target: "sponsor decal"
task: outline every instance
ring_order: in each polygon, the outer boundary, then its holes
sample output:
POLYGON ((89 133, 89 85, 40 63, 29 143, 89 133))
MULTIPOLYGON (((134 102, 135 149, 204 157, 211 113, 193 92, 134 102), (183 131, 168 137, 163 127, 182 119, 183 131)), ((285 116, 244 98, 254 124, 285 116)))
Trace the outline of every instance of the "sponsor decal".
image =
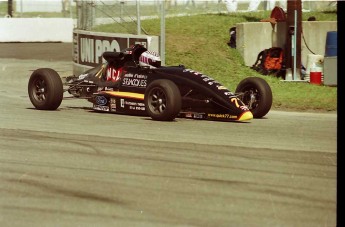
MULTIPOLYGON (((219 83, 218 81, 209 76, 193 70, 191 69, 185 69, 184 72, 189 72, 194 74, 195 75, 200 76, 200 77, 202 80, 204 82, 209 86, 216 90, 218 90, 223 91, 223 95, 227 98, 231 99, 232 101, 232 98, 237 98, 234 93, 228 90, 229 89, 219 83)), ((239 107, 239 106, 240 105, 236 106, 239 107)))
POLYGON ((208 114, 208 117, 216 118, 221 119, 237 119, 237 116, 232 115, 228 114, 208 114))
POLYGON ((94 105, 93 108, 94 110, 105 111, 109 111, 109 107, 108 106, 98 105, 94 105))
POLYGON ((78 79, 81 80, 82 80, 89 74, 83 74, 79 75, 78 79))
POLYGON ((183 72, 187 72, 192 73, 195 75, 200 75, 203 73, 200 73, 194 70, 190 69, 184 69, 183 72))
POLYGON ((247 106, 243 105, 239 107, 241 108, 240 109, 244 111, 248 111, 249 109, 247 106))
POLYGON ((129 109, 132 110, 138 110, 145 111, 145 104, 140 102, 126 101, 125 100, 125 105, 129 106, 129 109))
POLYGON ((180 116, 182 116, 186 118, 200 119, 204 119, 205 117, 205 113, 191 112, 184 112, 180 113, 180 116))
POLYGON ((104 87, 104 91, 113 91, 114 89, 115 88, 109 87, 104 87))
POLYGON ((120 80, 120 76, 122 72, 122 68, 116 69, 112 67, 108 67, 106 74, 106 79, 107 81, 111 81, 115 82, 119 80, 120 80))
POLYGON ((103 106, 107 104, 107 98, 103 96, 96 96, 95 99, 96 104, 100 105, 104 105, 103 106))
POLYGON ((230 97, 228 98, 236 98, 236 96, 233 96, 233 93, 229 91, 225 91, 224 94, 224 95, 228 96, 232 96, 230 97))
POLYGON ((116 111, 116 104, 112 104, 110 105, 111 111, 117 112, 116 111))
POLYGON ((145 107, 131 106, 129 106, 129 109, 132 110, 136 110, 145 111, 145 107))
POLYGON ((228 89, 224 86, 220 85, 219 87, 219 85, 217 86, 218 90, 226 90, 228 89))
POLYGON ((203 119, 204 115, 205 114, 197 113, 194 115, 194 118, 199 119, 203 119))
MULTIPOLYGON (((193 70, 191 69, 186 69, 182 71, 185 72, 189 72, 194 74, 195 75, 200 76, 200 77, 206 84, 210 86, 214 86, 219 90, 229 90, 224 86, 222 85, 217 81, 211 77, 209 77, 209 76, 193 70)), ((223 94, 227 95, 225 96, 233 96, 234 94, 229 91, 225 91, 227 92, 223 94)))
POLYGON ((202 77, 205 82, 211 81, 214 81, 214 79, 205 75, 201 75, 201 79, 202 77))
POLYGON ((116 99, 112 98, 110 100, 110 107, 111 111, 115 111, 116 113, 116 99))
POLYGON ((242 101, 236 97, 232 97, 230 100, 233 104, 234 102, 236 107, 241 109, 242 110, 247 111, 245 110, 249 110, 249 108, 245 105, 244 105, 242 101))
POLYGON ((143 103, 129 101, 125 101, 126 106, 127 105, 136 106, 145 106, 145 104, 143 103))
POLYGON ((193 113, 186 113, 185 117, 190 118, 194 117, 193 116, 193 113))
POLYGON ((140 87, 145 88, 147 85, 147 76, 145 75, 140 74, 136 74, 128 73, 129 74, 125 74, 123 79, 122 82, 122 86, 131 87, 140 87))
POLYGON ((104 63, 106 61, 102 57, 103 52, 108 51, 120 50, 120 48, 119 43, 115 40, 107 40, 97 39, 96 37, 90 38, 92 37, 88 38, 87 37, 83 38, 81 37, 79 41, 80 49, 80 58, 81 62, 95 63, 98 64, 102 62, 104 63))

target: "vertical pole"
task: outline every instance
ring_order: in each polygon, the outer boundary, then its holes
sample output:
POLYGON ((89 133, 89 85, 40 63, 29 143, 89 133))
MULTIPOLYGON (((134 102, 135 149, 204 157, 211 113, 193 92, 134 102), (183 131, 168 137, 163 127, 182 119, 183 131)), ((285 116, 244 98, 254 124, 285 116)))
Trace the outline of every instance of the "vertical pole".
POLYGON ((160 35, 160 51, 161 63, 164 67, 165 63, 165 0, 162 0, 160 1, 161 5, 161 30, 160 35))
POLYGON ((296 76, 301 74, 300 69, 301 71, 301 43, 302 21, 301 22, 302 15, 301 0, 295 0, 293 1, 287 1, 287 19, 286 45, 285 49, 286 57, 286 68, 296 69, 296 73, 294 73, 294 79, 296 76), (295 51, 291 48, 294 43, 295 45, 294 47, 295 51), (292 56, 294 56, 294 60, 292 62, 292 56), (296 42, 293 40, 296 39, 296 42))
POLYGON ((90 22, 90 26, 89 30, 90 30, 94 27, 96 19, 96 4, 94 0, 92 0, 90 3, 90 9, 91 11, 90 20, 91 18, 90 22))
POLYGON ((72 8, 73 0, 70 0, 69 7, 70 14, 70 18, 73 19, 73 15, 72 8))
POLYGON ((12 0, 8 0, 8 15, 11 17, 13 17, 13 1, 12 0))
POLYGON ((125 2, 126 1, 120 1, 120 19, 124 18, 123 17, 123 9, 125 2))
POLYGON ((140 35, 141 33, 141 26, 140 11, 140 0, 137 0, 136 3, 137 8, 136 6, 137 18, 137 35, 140 35))
MULTIPOLYGON (((23 0, 20 0, 20 11, 19 9, 20 13, 20 17, 22 17, 23 9, 23 0)), ((18 8, 16 11, 18 12, 18 8)))
MULTIPOLYGON (((294 54, 293 52, 294 56, 294 65, 293 63, 294 69, 293 67, 294 71, 293 76, 293 80, 296 80, 297 78, 297 63, 296 65, 297 59, 297 34, 294 34, 294 49, 293 47, 294 54)), ((295 10, 294 19, 294 26, 296 31, 298 30, 297 17, 297 10, 295 10)))

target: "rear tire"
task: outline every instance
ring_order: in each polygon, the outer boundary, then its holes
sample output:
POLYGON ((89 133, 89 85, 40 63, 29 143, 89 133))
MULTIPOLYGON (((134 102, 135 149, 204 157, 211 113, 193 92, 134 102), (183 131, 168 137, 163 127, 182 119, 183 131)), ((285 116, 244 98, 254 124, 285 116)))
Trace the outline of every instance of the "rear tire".
POLYGON ((267 114, 271 108, 273 100, 273 97, 271 89, 267 82, 263 79, 258 77, 248 77, 239 83, 236 89, 236 94, 242 94, 239 96, 243 103, 248 106, 248 107, 252 113, 254 118, 261 118, 267 114))
POLYGON ((147 114, 154 120, 163 121, 171 121, 175 119, 179 113, 181 109, 181 95, 179 90, 175 83, 169 80, 160 79, 154 81, 150 83, 146 89, 144 101, 147 114))
POLYGON ((28 85, 28 94, 31 102, 35 107, 36 109, 43 110, 56 110, 60 105, 62 101, 63 97, 63 85, 61 79, 59 75, 55 70, 47 68, 42 68, 34 71, 31 75, 28 85))

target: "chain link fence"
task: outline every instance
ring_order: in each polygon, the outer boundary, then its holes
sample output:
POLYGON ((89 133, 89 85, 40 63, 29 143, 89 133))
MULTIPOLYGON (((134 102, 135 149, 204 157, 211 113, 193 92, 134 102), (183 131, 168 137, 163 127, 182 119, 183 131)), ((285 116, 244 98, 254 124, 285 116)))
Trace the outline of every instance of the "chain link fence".
MULTIPOLYGON (((149 18, 161 18, 163 14, 165 17, 180 16, 197 14, 224 13, 272 10, 274 6, 279 6, 286 10, 286 1, 279 0, 275 1, 269 0, 265 1, 245 0, 52 0, 48 1, 44 0, 15 0, 11 1, 4 0, 0 0, 0 17, 19 17, 23 18, 28 17, 67 17, 75 19, 76 28, 84 30, 92 30, 103 24, 110 24, 114 23, 121 27, 123 33, 136 34, 139 32, 145 32, 144 27, 138 32, 138 24, 142 20, 149 18), (10 1, 12 4, 12 11, 8 10, 10 1), (164 14, 161 13, 164 8, 164 14)), ((336 9, 336 1, 331 1, 302 1, 304 11, 336 9)))
MULTIPOLYGON (((162 11, 164 8, 164 16, 167 17, 208 13, 225 13, 227 12, 225 4, 221 0, 211 1, 195 1, 191 0, 179 1, 168 1, 154 0, 150 1, 146 0, 136 1, 137 0, 127 1, 105 1, 96 0, 92 1, 77 1, 77 5, 78 29, 91 30, 96 26, 104 24, 115 23, 121 26, 128 33, 133 34, 137 34, 137 27, 141 20, 153 18, 160 18, 162 15, 162 11)), ((143 30, 144 34, 145 30, 143 30)))
MULTIPOLYGON (((238 12, 271 11, 276 5, 286 10, 286 1, 275 1, 269 0, 265 1, 245 0, 159 0, 129 0, 125 1, 117 0, 95 0, 91 1, 81 0, 75 0, 76 4, 78 23, 77 28, 85 30, 92 30, 96 27, 103 24, 109 24, 114 23, 123 28, 121 32, 133 34, 138 34, 138 23, 142 20, 150 18, 173 17, 200 14, 224 14, 238 12), (163 8, 164 12, 162 13, 163 8)), ((303 11, 332 10, 336 9, 336 1, 302 1, 303 11)), ((143 28, 141 32, 146 32, 143 28)))

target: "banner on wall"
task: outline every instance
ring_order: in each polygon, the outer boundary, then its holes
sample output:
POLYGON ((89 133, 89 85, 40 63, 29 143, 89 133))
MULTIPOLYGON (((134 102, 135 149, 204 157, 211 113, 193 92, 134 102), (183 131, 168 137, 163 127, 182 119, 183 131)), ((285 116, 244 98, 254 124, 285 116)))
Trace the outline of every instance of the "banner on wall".
POLYGON ((126 34, 110 33, 96 32, 92 32, 81 30, 73 30, 73 60, 74 64, 73 71, 75 76, 83 72, 104 62, 105 61, 102 57, 103 52, 108 51, 113 51, 118 52, 135 44, 141 44, 145 46, 148 50, 154 51, 159 53, 159 36, 136 35, 126 34))

